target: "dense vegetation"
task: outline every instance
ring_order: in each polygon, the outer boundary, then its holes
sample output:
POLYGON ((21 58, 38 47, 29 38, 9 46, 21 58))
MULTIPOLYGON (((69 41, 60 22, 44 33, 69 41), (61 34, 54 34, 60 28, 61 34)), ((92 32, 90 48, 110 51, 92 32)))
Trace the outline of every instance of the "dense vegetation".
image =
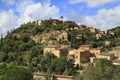
POLYGON ((11 63, 12 64, 6 64, 2 63, 4 64, 0 64, 0 80, 33 80, 33 78, 32 71, 29 69, 22 67, 18 67, 11 63))
POLYGON ((96 60, 95 64, 89 64, 89 66, 88 66, 83 70, 83 74, 80 75, 80 74, 77 75, 75 79, 76 80, 119 80, 120 78, 120 66, 114 66, 111 61, 109 61, 106 59, 100 59, 96 60))
MULTIPOLYGON (((90 44, 94 46, 92 47, 99 47, 103 46, 104 48, 104 49, 108 50, 115 46, 120 46, 120 28, 119 26, 113 29, 111 29, 115 34, 115 36, 109 34, 104 36, 100 39, 96 39, 96 33, 91 32, 87 29, 83 30, 77 29, 73 29, 80 26, 73 22, 72 23, 65 21, 67 22, 60 21, 55 25, 52 24, 52 20, 50 19, 51 20, 46 20, 42 21, 41 25, 36 25, 35 22, 29 22, 25 24, 23 24, 18 28, 7 33, 6 37, 4 39, 1 34, 0 45, 0 62, 3 63, 3 62, 9 64, 7 63, 11 63, 11 62, 17 66, 23 66, 29 68, 33 71, 39 71, 48 73, 70 75, 75 75, 78 68, 75 68, 72 61, 68 61, 66 57, 66 55, 61 56, 63 57, 57 58, 53 55, 48 54, 45 58, 45 56, 43 56, 43 49, 49 44, 48 42, 42 43, 37 43, 29 37, 32 35, 33 36, 44 33, 49 33, 53 31, 61 31, 66 30, 68 34, 68 40, 67 42, 53 41, 58 43, 54 43, 56 44, 66 44, 71 45, 71 48, 77 48, 82 44, 90 44), (108 41, 113 42, 108 46, 104 45, 105 41, 108 41), (82 35, 82 37, 81 38, 77 38, 78 35, 82 35)), ((96 69, 97 68, 92 65, 91 65, 88 67, 92 69, 89 70, 96 69)), ((86 27, 85 25, 81 25, 81 27, 86 27)), ((107 75, 107 74, 108 73, 104 74, 107 75)), ((109 68, 108 65, 107 67, 109 68)), ((98 76, 96 73, 95 74, 98 76)), ((51 38, 50 40, 52 40, 51 38)), ((17 69, 16 67, 15 69, 17 69)), ((94 71, 96 70, 92 70, 94 71)), ((6 73, 5 75, 7 75, 6 73)), ((87 75, 86 73, 85 75, 87 75)), ((22 80, 24 80, 23 78, 22 80)), ((102 78, 101 80, 103 80, 102 78)), ((116 78, 115 80, 117 80, 116 78)))
POLYGON ((38 67, 39 69, 39 71, 44 72, 46 72, 50 74, 59 74, 63 75, 61 74, 66 75, 75 75, 76 73, 76 71, 74 71, 78 68, 75 68, 72 60, 67 60, 67 57, 65 56, 59 57, 61 58, 56 58, 53 54, 47 53, 47 55, 46 56, 41 58, 40 66, 38 67))

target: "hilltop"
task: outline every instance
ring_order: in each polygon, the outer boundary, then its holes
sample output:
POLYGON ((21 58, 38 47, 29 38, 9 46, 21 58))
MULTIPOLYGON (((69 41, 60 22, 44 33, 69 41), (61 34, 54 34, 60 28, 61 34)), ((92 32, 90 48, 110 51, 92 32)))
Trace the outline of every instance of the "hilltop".
POLYGON ((106 44, 107 42, 113 45, 109 45, 111 46, 119 46, 119 40, 118 41, 120 31, 120 27, 116 27, 116 28, 104 31, 100 31, 100 29, 95 29, 97 28, 90 27, 83 25, 79 25, 72 21, 64 21, 56 19, 51 19, 47 20, 39 20, 31 22, 25 23, 27 24, 22 24, 20 27, 15 30, 13 30, 10 32, 8 32, 8 33, 4 40, 7 39, 12 38, 16 39, 21 40, 24 42, 32 41, 36 43, 40 43, 57 44, 71 44, 73 48, 77 48, 82 44, 91 44, 95 47, 101 46, 105 46, 105 42, 106 44), (118 43, 116 43, 117 41, 118 43))

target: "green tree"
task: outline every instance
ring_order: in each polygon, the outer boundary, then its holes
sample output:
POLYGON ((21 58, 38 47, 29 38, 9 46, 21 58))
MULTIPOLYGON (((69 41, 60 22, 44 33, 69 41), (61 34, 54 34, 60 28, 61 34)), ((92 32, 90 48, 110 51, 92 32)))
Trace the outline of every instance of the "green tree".
POLYGON ((81 73, 78 73, 73 80, 83 80, 83 79, 82 75, 79 74, 81 73))
POLYGON ((120 80, 120 66, 115 66, 115 69, 113 75, 113 80, 120 80))
POLYGON ((22 67, 18 67, 13 64, 9 64, 7 65, 4 64, 0 65, 0 73, 1 71, 0 75, 0 79, 3 80, 33 80, 33 76, 31 71, 28 69, 22 67), (3 68, 2 69, 2 67, 3 67, 3 68))
POLYGON ((30 35, 26 33, 22 33, 21 35, 20 33, 20 39, 24 42, 28 42, 30 40, 29 36, 30 35))
POLYGON ((0 62, 4 62, 7 61, 8 57, 8 55, 4 52, 0 52, 0 62))
POLYGON ((109 61, 106 59, 98 59, 95 63, 95 65, 90 65, 85 68, 83 72, 83 73, 85 80, 112 80, 113 76, 114 67, 111 61, 109 61))

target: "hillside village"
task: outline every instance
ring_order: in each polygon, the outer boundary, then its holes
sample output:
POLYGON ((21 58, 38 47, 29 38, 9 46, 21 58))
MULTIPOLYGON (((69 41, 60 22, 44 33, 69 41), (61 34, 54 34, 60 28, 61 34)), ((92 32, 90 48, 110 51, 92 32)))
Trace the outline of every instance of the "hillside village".
MULTIPOLYGON (((38 20, 24 24, 23 24, 18 28, 9 32, 5 38, 1 37, 0 42, 0 55, 2 55, 2 57, 0 57, 0 62, 10 63, 12 62, 18 66, 23 66, 32 68, 32 69, 34 73, 34 77, 44 76, 48 73, 53 74, 57 74, 56 76, 58 77, 71 78, 67 80, 71 80, 73 77, 75 72, 80 70, 80 69, 85 67, 90 64, 94 64, 97 60, 95 59, 107 59, 107 60, 112 62, 116 66, 120 65, 120 44, 119 27, 110 30, 102 31, 100 29, 96 29, 96 28, 83 25, 79 25, 72 21, 65 21, 57 19, 51 19, 51 18, 47 20, 38 20), (42 73, 43 74, 38 74, 38 73, 42 73)), ((63 79, 59 79, 57 80, 61 80, 63 79)), ((54 76, 55 75, 51 76, 54 77, 54 76)))
MULTIPOLYGON (((49 52, 54 54, 55 56, 59 58, 62 53, 63 48, 64 49, 67 49, 70 51, 68 53, 67 57, 69 58, 67 59, 73 59, 75 64, 77 65, 81 65, 82 59, 85 59, 85 61, 93 63, 93 59, 96 58, 105 58, 109 60, 113 61, 113 64, 120 65, 120 51, 119 53, 120 48, 118 47, 117 47, 110 51, 105 52, 102 46, 101 47, 93 48, 92 45, 80 45, 78 49, 77 49, 69 50, 69 49, 70 49, 70 46, 68 45, 50 45, 44 48, 44 56, 45 54, 45 53, 49 52)), ((38 35, 31 37, 34 41, 35 39, 36 44, 38 42, 43 43, 49 39, 51 36, 53 40, 62 41, 68 41, 68 32, 66 31, 69 31, 69 29, 64 29, 66 30, 58 31, 53 31, 50 33, 49 33, 38 35)), ((107 30, 105 31, 101 31, 98 29, 91 27, 81 26, 77 26, 73 28, 70 28, 70 30, 75 30, 73 29, 78 30, 89 30, 91 32, 96 34, 96 39, 100 39, 104 36, 109 35, 115 36, 115 33, 112 31, 107 30)), ((54 26, 58 23, 61 22, 57 19, 52 19, 52 23, 54 26)), ((39 20, 35 21, 35 24, 37 25, 41 25, 42 20, 39 20)), ((105 41, 105 45, 109 45, 108 46, 112 43, 109 41, 105 41)), ((76 35, 76 38, 80 39, 83 36, 81 35, 76 35)), ((75 22, 69 21, 69 23, 73 23, 75 22)))
MULTIPOLYGON (((66 41, 68 41, 68 31, 73 30, 87 30, 91 32, 91 33, 95 33, 96 35, 96 39, 100 39, 105 36, 107 35, 111 35, 114 36, 115 35, 113 31, 108 30, 104 31, 100 31, 100 29, 97 29, 92 27, 88 27, 84 25, 78 25, 80 26, 75 26, 71 28, 68 28, 64 30, 58 31, 53 31, 49 33, 37 35, 35 36, 31 36, 32 39, 36 41, 34 42, 40 42, 44 43, 46 41, 50 38, 52 37, 52 39, 59 41, 61 40, 66 41)), ((58 24, 56 23, 62 22, 60 20, 56 19, 51 19, 52 21, 52 25, 54 25, 54 26, 58 24)), ((41 25, 42 21, 43 20, 37 20, 36 22, 35 20, 35 25, 41 25)), ((71 21, 66 21, 63 23, 71 23, 75 24, 75 22, 71 21)), ((76 38, 80 39, 82 36, 83 35, 76 35, 76 38)), ((112 42, 109 41, 105 41, 105 44, 108 45, 112 42)))
MULTIPOLYGON (((60 58, 64 52, 62 52, 66 49, 68 50, 67 59, 70 59, 74 61, 75 66, 82 66, 86 63, 94 63, 95 58, 104 58, 113 62, 114 65, 120 65, 120 51, 119 53, 120 47, 118 47, 114 48, 109 51, 105 51, 103 47, 103 46, 95 48, 92 47, 94 46, 87 44, 78 46, 80 47, 76 49, 71 49, 70 45, 60 45, 62 44, 56 45, 51 45, 51 44, 46 47, 45 46, 43 53, 44 51, 44 55, 45 57, 46 53, 49 53, 53 54, 58 58, 60 58)), ((58 31, 54 31, 56 32, 52 31, 51 33, 46 34, 46 36, 45 35, 42 37, 43 36, 39 36, 41 35, 37 36, 37 39, 37 41, 35 37, 32 37, 32 39, 36 41, 37 42, 35 43, 40 42, 42 43, 46 41, 47 41, 51 36, 53 40, 56 40, 62 42, 67 41, 65 42, 69 41, 68 38, 68 33, 69 29, 64 29, 66 30, 58 31), (39 39, 41 40, 39 41, 38 39, 39 39), (39 37, 40 37, 42 38, 38 38, 39 37), (43 38, 44 37, 45 37, 47 38, 43 38)), ((78 27, 70 28, 70 30, 89 30, 91 32, 96 34, 95 36, 97 40, 101 39, 104 36, 108 35, 115 36, 115 33, 112 31, 101 31, 98 29, 96 29, 92 27, 88 27, 76 26, 78 27)), ((105 41, 104 44, 108 46, 110 46, 111 42, 109 41, 105 41)), ((77 40, 78 39, 81 39, 82 35, 76 35, 77 40)), ((36 25, 40 25, 41 21, 35 21, 36 25)), ((54 22, 53 20, 53 24, 56 25, 59 20, 55 20, 54 22)))
MULTIPOLYGON (((94 58, 105 58, 109 60, 113 61, 113 64, 118 65, 120 65, 120 54, 119 56, 120 52, 119 54, 120 47, 118 51, 117 49, 115 53, 114 50, 108 51, 110 52, 105 52, 102 47, 94 48, 93 49, 92 45, 79 45, 81 46, 77 49, 69 50, 68 55, 67 54, 68 59, 72 59, 73 60, 75 65, 79 65, 79 66, 83 64, 81 63, 89 62, 93 63, 94 58)), ((62 46, 58 45, 51 45, 44 48, 44 56, 45 54, 45 53, 50 52, 48 53, 53 53, 55 56, 59 58, 62 54, 62 50, 71 48, 67 46, 69 45, 60 45, 62 46)))

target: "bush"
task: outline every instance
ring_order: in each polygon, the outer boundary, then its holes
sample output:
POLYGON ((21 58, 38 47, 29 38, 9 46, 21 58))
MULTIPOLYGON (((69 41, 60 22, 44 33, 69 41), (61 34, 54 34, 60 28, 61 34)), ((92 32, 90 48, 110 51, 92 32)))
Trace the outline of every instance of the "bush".
POLYGON ((0 67, 4 67, 2 68, 0 68, 0 80, 33 80, 33 76, 31 70, 21 67, 18 67, 13 64, 9 64, 7 65, 3 64, 1 65, 0 66, 0 67))

